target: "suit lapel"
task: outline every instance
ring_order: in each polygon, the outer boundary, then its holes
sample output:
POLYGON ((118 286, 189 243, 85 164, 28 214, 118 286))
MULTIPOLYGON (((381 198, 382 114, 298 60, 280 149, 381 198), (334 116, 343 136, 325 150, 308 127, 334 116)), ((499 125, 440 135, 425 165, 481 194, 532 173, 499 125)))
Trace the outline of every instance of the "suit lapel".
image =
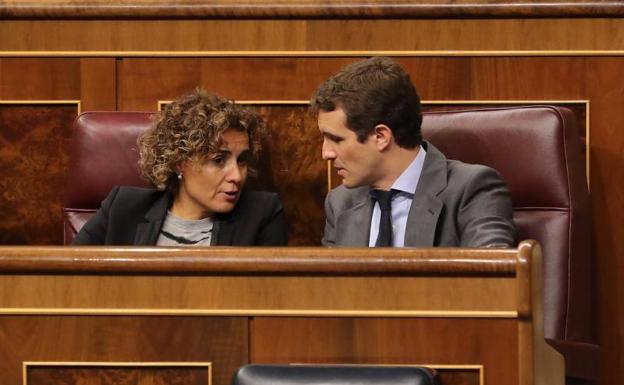
POLYGON ((157 241, 165 217, 171 201, 171 194, 165 192, 154 204, 144 216, 145 222, 138 225, 134 241, 134 245, 155 245, 157 241))
POLYGON ((432 145, 424 142, 422 143, 427 152, 423 168, 414 196, 407 220, 405 242, 405 246, 418 247, 430 247, 434 246, 437 223, 443 207, 442 201, 438 198, 438 194, 447 187, 447 172, 446 159, 443 154, 432 145))
POLYGON ((368 194, 368 188, 363 188, 356 198, 354 206, 342 212, 338 217, 336 223, 336 230, 337 234, 336 239, 340 240, 340 246, 358 246, 367 247, 369 244, 370 227, 373 207, 371 200, 368 194))
POLYGON ((218 219, 214 221, 212 236, 211 245, 232 245, 233 238, 235 227, 235 222, 232 217, 228 217, 220 220, 218 219))

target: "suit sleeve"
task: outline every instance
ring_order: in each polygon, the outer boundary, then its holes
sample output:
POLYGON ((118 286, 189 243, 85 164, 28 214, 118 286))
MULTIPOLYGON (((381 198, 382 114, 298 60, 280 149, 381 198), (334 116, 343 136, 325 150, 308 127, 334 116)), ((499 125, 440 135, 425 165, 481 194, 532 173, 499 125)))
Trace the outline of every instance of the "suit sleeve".
POLYGON ((111 208, 119 190, 117 185, 109 194, 106 199, 102 202, 101 207, 95 214, 82 228, 78 233, 72 242, 72 245, 105 245, 106 235, 108 230, 109 214, 111 208))
POLYGON ((286 246, 288 242, 287 229, 283 206, 277 195, 272 195, 267 204, 269 208, 267 219, 263 222, 256 238, 256 245, 261 246, 286 246))
POLYGON ((477 167, 468 182, 464 192, 458 214, 458 223, 461 239, 459 244, 463 247, 512 247, 514 243, 515 231, 511 198, 507 186, 495 170, 484 166, 477 167))
POLYGON ((335 217, 334 210, 330 202, 331 192, 326 196, 325 203, 325 210, 326 220, 324 230, 324 235, 321 241, 323 246, 335 246, 335 217))

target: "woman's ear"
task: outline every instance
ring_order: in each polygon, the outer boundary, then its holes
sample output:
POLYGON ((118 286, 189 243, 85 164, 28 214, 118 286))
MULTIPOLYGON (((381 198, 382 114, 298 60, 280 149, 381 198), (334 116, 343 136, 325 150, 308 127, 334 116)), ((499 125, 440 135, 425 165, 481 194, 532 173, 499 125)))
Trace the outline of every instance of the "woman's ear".
POLYGON ((389 147, 393 140, 393 134, 391 130, 387 125, 383 124, 379 124, 375 126, 374 131, 375 138, 377 147, 379 151, 383 151, 389 147))

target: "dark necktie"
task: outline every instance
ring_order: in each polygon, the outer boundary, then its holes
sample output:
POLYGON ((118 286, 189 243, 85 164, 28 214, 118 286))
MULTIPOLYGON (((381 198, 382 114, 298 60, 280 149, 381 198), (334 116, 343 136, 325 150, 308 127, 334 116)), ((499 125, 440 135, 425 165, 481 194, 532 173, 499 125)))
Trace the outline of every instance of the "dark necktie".
POLYGON ((379 203, 381 213, 379 227, 379 231, 375 246, 376 247, 392 247, 392 238, 393 232, 392 227, 391 204, 392 198, 397 192, 397 190, 392 190, 388 191, 382 190, 371 190, 370 193, 373 198, 379 203))

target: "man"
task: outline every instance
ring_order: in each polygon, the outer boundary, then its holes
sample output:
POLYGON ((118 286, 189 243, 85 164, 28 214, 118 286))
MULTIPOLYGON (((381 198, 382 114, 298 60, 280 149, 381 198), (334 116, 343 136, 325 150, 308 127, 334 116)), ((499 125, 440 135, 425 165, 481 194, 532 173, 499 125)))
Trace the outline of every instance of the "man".
POLYGON ((495 170, 481 165, 471 165, 448 159, 432 145, 422 140, 420 98, 406 71, 389 58, 376 57, 349 65, 321 85, 312 99, 312 108, 318 115, 318 125, 323 138, 322 156, 324 160, 331 159, 338 175, 343 178, 343 184, 329 193, 325 201, 326 223, 322 244, 329 246, 410 246, 508 247, 513 245, 514 233, 511 202, 507 187, 495 170))

